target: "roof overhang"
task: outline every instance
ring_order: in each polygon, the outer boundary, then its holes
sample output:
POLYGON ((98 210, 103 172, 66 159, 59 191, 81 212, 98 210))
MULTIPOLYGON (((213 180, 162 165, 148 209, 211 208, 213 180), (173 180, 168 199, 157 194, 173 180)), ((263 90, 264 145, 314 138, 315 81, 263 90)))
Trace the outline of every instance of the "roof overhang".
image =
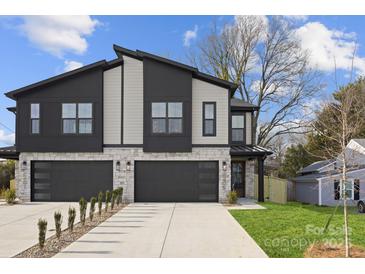
POLYGON ((0 148, 0 158, 7 159, 18 160, 19 158, 19 154, 16 150, 16 147, 14 146, 7 146, 9 147, 4 147, 0 148))
POLYGON ((7 110, 15 114, 16 114, 16 107, 8 107, 7 110))
POLYGON ((235 112, 243 111, 247 112, 248 111, 258 111, 260 108, 257 106, 248 107, 247 105, 247 107, 243 107, 231 106, 231 111, 237 111, 235 112))
POLYGON ((230 152, 231 156, 242 156, 251 157, 249 156, 256 157, 265 157, 269 155, 273 154, 273 152, 265 148, 255 145, 231 145, 231 147, 230 152))

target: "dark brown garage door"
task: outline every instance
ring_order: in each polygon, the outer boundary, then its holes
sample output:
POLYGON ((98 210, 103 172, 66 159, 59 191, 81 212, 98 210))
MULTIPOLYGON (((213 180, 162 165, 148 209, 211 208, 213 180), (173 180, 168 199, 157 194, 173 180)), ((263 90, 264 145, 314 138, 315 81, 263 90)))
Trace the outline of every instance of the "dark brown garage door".
POLYGON ((135 167, 135 201, 140 202, 214 202, 218 201, 218 162, 212 161, 137 161, 135 167))
POLYGON ((31 195, 32 201, 77 201, 82 197, 88 200, 93 196, 96 197, 99 191, 112 190, 113 184, 113 165, 112 161, 32 161, 31 195))

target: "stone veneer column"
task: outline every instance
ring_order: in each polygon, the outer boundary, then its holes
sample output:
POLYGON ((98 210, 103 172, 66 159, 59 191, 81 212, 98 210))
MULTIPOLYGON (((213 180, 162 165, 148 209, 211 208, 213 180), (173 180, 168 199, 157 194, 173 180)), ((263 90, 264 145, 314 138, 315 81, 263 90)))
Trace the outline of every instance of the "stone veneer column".
POLYGON ((255 161, 253 160, 249 161, 246 161, 246 171, 245 175, 246 191, 246 197, 250 198, 254 198, 255 194, 255 181, 254 176, 255 172, 254 171, 255 165, 255 161))

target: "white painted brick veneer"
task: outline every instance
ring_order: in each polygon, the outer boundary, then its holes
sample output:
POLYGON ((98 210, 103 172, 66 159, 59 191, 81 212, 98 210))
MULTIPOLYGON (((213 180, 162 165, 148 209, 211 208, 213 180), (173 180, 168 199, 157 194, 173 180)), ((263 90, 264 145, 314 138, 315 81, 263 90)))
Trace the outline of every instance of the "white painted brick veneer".
POLYGON ((193 148, 191 153, 144 153, 142 148, 104 148, 104 153, 21 153, 19 159, 19 167, 16 173, 17 194, 20 199, 24 201, 29 201, 31 188, 30 184, 31 178, 30 165, 30 161, 37 161, 42 160, 47 161, 68 160, 72 161, 79 160, 96 160, 113 160, 113 188, 122 186, 124 189, 123 199, 128 202, 134 202, 134 161, 143 160, 151 160, 155 161, 162 160, 166 160, 195 161, 199 160, 204 161, 219 161, 219 202, 225 202, 227 194, 230 190, 231 178, 231 169, 230 164, 231 158, 229 153, 230 149, 226 147, 220 148, 193 148), (116 171, 116 160, 121 162, 120 171, 116 171), (125 170, 127 161, 131 161, 131 167, 129 171, 125 170), (224 161, 227 163, 227 168, 224 172, 222 165, 224 161), (27 164, 23 165, 24 160, 27 164))

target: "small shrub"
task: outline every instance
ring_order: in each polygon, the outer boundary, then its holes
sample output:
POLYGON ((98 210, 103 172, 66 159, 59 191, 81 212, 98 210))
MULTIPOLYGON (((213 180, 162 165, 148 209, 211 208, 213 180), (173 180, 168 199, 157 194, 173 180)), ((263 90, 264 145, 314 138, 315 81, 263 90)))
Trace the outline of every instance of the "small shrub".
POLYGON ((103 197, 104 197, 103 192, 100 191, 98 195, 98 207, 99 217, 101 214, 102 209, 103 197))
POLYGON ((235 191, 230 191, 227 196, 228 200, 228 203, 231 204, 235 204, 237 203, 238 195, 237 197, 237 192, 235 191))
POLYGON ((47 225, 47 221, 44 219, 40 218, 38 221, 38 225, 39 235, 38 239, 39 241, 39 245, 41 249, 45 246, 44 245, 46 237, 47 225))
POLYGON ((119 205, 122 201, 123 188, 121 187, 120 187, 116 189, 117 191, 118 197, 117 195, 117 200, 116 202, 118 206, 119 206, 119 205))
POLYGON ((6 189, 7 188, 4 187, 0 188, 0 198, 4 198, 5 197, 5 193, 6 189))
POLYGON ((90 200, 90 209, 89 213, 90 221, 94 220, 93 219, 94 214, 95 210, 95 205, 97 201, 96 197, 92 197, 90 200))
POLYGON ((10 189, 14 189, 15 191, 16 187, 16 183, 15 179, 11 179, 13 180, 10 180, 10 189))
POLYGON ((13 204, 15 203, 16 195, 16 191, 13 189, 8 189, 4 192, 4 196, 7 204, 13 204))
POLYGON ((113 211, 114 207, 114 206, 118 196, 118 192, 117 190, 113 190, 112 193, 111 204, 111 208, 113 211))
POLYGON ((55 212, 54 215, 55 227, 56 233, 56 237, 59 239, 61 235, 61 229, 62 221, 63 221, 61 212, 57 211, 59 212, 55 212))
POLYGON ((108 191, 106 191, 105 206, 105 212, 109 211, 108 210, 108 205, 111 199, 111 193, 108 189, 108 191))
POLYGON ((85 225, 86 215, 87 205, 87 201, 82 197, 79 202, 80 218, 80 222, 81 220, 82 225, 85 225))
POLYGON ((76 212, 75 208, 71 207, 70 207, 68 211, 68 227, 72 233, 73 230, 74 224, 74 223, 76 216, 76 212))

